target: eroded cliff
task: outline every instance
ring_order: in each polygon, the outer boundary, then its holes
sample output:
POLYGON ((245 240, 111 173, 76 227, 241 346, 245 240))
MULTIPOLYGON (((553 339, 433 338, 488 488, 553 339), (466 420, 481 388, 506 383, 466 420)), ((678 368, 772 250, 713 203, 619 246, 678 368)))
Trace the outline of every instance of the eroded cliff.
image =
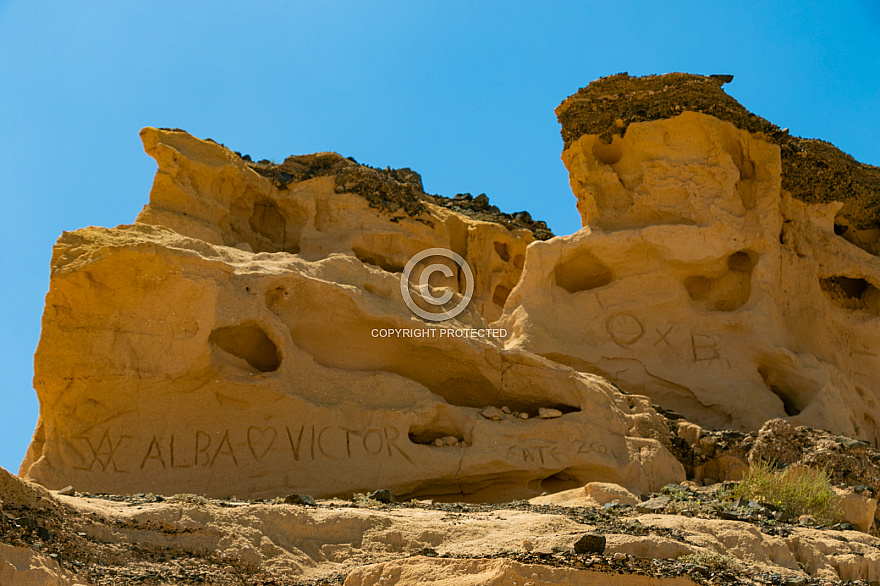
POLYGON ((502 501, 565 489, 602 479, 643 493, 684 478, 684 468, 670 455, 677 436, 652 403, 706 428, 755 430, 776 417, 877 443, 878 315, 880 311, 876 169, 853 161, 823 142, 800 140, 749 113, 721 90, 721 79, 674 74, 637 79, 623 75, 597 80, 558 107, 565 145, 563 156, 585 228, 558 238, 526 213, 502 214, 482 196, 447 199, 424 193, 419 175, 408 169, 372 169, 330 152, 291 157, 279 165, 252 161, 220 145, 177 130, 143 129, 144 148, 159 164, 149 203, 131 226, 84 229, 62 235, 53 254, 52 277, 35 364, 41 418, 21 473, 54 489, 72 483, 85 490, 174 492, 267 497, 302 491, 326 497, 385 487, 400 495, 502 501), (406 291, 443 290, 454 304, 469 297, 466 272, 448 258, 441 263, 448 278, 399 285, 409 258, 431 247, 455 251, 473 270, 473 297, 466 311, 444 323, 417 318, 403 300, 406 291), (510 335, 448 336, 443 331, 494 331, 510 335))

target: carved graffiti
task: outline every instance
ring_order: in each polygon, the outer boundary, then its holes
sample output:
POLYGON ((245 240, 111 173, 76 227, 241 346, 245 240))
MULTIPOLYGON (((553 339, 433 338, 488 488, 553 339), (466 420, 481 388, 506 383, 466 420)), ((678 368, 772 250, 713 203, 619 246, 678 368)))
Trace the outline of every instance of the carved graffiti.
POLYGON ((269 427, 261 428, 252 426, 247 429, 247 436, 248 446, 255 460, 261 461, 272 447, 277 437, 277 430, 273 427, 269 427))
POLYGON ((156 433, 140 437, 128 435, 115 436, 109 428, 97 436, 76 438, 86 448, 84 452, 71 445, 83 462, 75 469, 94 472, 128 472, 120 462, 134 462, 131 466, 144 470, 175 470, 264 463, 282 457, 291 458, 294 462, 388 458, 402 458, 415 465, 401 440, 401 433, 396 427, 389 425, 361 428, 353 428, 336 425, 303 425, 278 427, 270 426, 252 426, 242 429, 228 429, 212 432, 199 429, 190 432, 156 433))
POLYGON ((694 362, 714 360, 721 358, 717 338, 711 335, 692 333, 691 338, 692 353, 694 362))
POLYGON ((645 332, 644 328, 640 320, 635 316, 627 312, 619 312, 609 317, 606 321, 606 330, 609 334, 614 342, 625 348, 630 346, 642 338, 645 332))
POLYGON ((544 465, 553 466, 565 460, 565 452, 569 452, 573 449, 575 454, 586 455, 613 455, 612 451, 605 445, 595 442, 587 443, 579 440, 569 444, 543 444, 523 446, 519 445, 513 445, 508 448, 508 455, 522 461, 523 464, 532 465, 544 465))
POLYGON ((662 342, 665 343, 668 348, 674 350, 674 348, 668 339, 669 334, 670 334, 675 326, 670 324, 669 327, 663 332, 658 328, 654 328, 659 337, 654 343, 653 346, 656 346, 662 342))
POLYGON ((75 469, 92 471, 97 463, 103 473, 107 471, 110 466, 114 472, 126 473, 127 471, 120 468, 115 461, 114 458, 122 443, 127 440, 136 439, 132 436, 122 435, 114 442, 110 435, 109 430, 105 430, 97 442, 93 443, 91 439, 86 437, 76 438, 85 443, 91 453, 89 456, 91 459, 86 466, 74 466, 75 469))

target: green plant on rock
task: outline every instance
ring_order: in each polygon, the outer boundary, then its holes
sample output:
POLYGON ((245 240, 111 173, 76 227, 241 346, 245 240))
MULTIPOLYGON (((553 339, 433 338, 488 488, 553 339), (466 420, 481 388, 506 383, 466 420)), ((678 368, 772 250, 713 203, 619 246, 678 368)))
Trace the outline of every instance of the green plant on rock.
POLYGON ((774 507, 788 517, 793 519, 805 514, 811 515, 821 523, 829 524, 842 520, 842 507, 841 500, 834 492, 827 471, 803 467, 791 467, 780 470, 772 461, 759 461, 752 464, 740 483, 729 493, 732 499, 744 498, 774 507))

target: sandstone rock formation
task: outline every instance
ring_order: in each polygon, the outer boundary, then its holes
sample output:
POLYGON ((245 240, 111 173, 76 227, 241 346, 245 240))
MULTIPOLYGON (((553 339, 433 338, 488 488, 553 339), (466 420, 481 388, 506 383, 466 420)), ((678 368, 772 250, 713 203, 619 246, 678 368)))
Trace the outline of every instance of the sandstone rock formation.
MULTIPOLYGON (((713 78, 680 74, 635 79, 624 74, 596 81, 558 107, 571 183, 584 229, 558 238, 526 213, 503 214, 482 195, 448 199, 424 193, 419 175, 408 169, 373 169, 331 152, 290 157, 280 164, 258 161, 179 130, 146 128, 140 135, 159 167, 148 203, 133 225, 66 232, 57 243, 34 371, 42 415, 20 474, 55 490, 68 485, 94 492, 156 492, 268 498, 302 492, 325 498, 384 488, 401 498, 500 501, 581 488, 590 482, 612 482, 640 495, 684 479, 685 470, 702 482, 738 478, 748 463, 738 454, 709 455, 717 440, 701 429, 755 431, 774 417, 878 443, 880 352, 880 170, 856 162, 825 143, 800 139, 744 110, 713 78), (467 299, 474 294, 465 312, 440 324, 416 317, 403 301, 407 291, 444 291, 451 306, 467 299), (474 282, 453 259, 440 261, 447 275, 399 285, 409 258, 432 247, 449 249, 471 266, 474 282)), ((415 296, 421 311, 437 311, 426 299, 415 296)))
POLYGON ((876 251, 880 169, 859 164, 825 143, 797 139, 744 110, 710 78, 677 74, 636 79, 624 74, 596 81, 557 108, 566 146, 563 156, 585 228, 574 234, 530 245, 522 277, 507 302, 501 324, 512 332, 507 348, 522 348, 585 372, 600 374, 626 391, 647 395, 655 402, 709 429, 757 430, 767 419, 780 418, 873 442, 880 440, 878 399, 880 372, 880 260, 876 251))
MULTIPOLYGON (((658 440, 666 426, 644 397, 625 396, 598 376, 580 373, 488 337, 453 337, 456 328, 484 331, 520 275, 526 246, 535 238, 522 219, 486 221, 432 203, 430 198, 405 200, 412 209, 393 209, 395 189, 412 193, 412 186, 328 153, 306 159, 311 168, 337 175, 297 176, 283 185, 262 175, 226 148, 179 131, 143 130, 146 150, 160 163, 150 202, 133 226, 89 228, 63 234, 55 248, 41 340, 35 358, 35 384, 43 408, 35 438, 21 469, 22 475, 55 489, 72 484, 80 490, 272 497, 301 492, 321 497, 387 488, 401 498, 424 495, 483 500, 505 500, 578 486, 593 480, 612 481, 641 493, 684 478, 682 467, 658 440), (399 271, 413 253, 436 246, 459 252, 475 269, 474 303, 455 320, 436 324, 417 319, 401 300, 399 271), (357 190, 368 180, 377 182, 365 196, 357 190), (396 332, 416 329, 423 337, 400 337, 396 332), (499 415, 491 420, 481 413, 491 405, 499 415), (554 418, 538 417, 542 409, 554 409, 554 418), (390 189, 383 200, 369 198, 390 189)), ((294 174, 302 159, 293 158, 281 166, 294 174)), ((450 289, 461 292, 461 280, 452 280, 450 289)))

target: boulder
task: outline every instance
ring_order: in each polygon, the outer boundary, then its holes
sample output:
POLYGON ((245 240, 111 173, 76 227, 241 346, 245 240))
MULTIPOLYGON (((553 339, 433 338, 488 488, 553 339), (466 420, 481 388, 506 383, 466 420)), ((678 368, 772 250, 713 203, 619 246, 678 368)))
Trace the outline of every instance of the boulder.
POLYGON ((843 489, 834 487, 834 491, 841 501, 841 506, 844 519, 858 530, 865 532, 869 532, 874 524, 874 519, 878 504, 877 499, 855 492, 851 489, 843 489))

